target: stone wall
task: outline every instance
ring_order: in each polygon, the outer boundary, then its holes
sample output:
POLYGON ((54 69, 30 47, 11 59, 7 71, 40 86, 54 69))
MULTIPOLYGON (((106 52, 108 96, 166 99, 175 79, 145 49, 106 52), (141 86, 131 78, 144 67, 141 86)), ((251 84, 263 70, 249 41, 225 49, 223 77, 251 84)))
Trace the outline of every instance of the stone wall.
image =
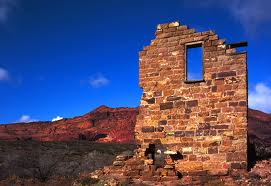
POLYGON ((143 88, 143 94, 141 100, 140 109, 135 129, 137 143, 141 145, 138 156, 145 156, 150 144, 155 144, 155 153, 154 161, 149 161, 149 164, 155 164, 162 167, 173 168, 182 174, 191 174, 226 175, 235 171, 246 170, 247 166, 247 77, 246 52, 236 52, 234 47, 238 47, 238 45, 225 44, 225 40, 220 39, 213 31, 197 32, 178 22, 164 24, 159 24, 155 33, 156 37, 152 40, 150 45, 145 47, 139 54, 139 83, 141 88, 143 88), (203 81, 186 81, 186 44, 202 43, 203 57, 203 81), (177 158, 171 158, 175 155, 177 158))

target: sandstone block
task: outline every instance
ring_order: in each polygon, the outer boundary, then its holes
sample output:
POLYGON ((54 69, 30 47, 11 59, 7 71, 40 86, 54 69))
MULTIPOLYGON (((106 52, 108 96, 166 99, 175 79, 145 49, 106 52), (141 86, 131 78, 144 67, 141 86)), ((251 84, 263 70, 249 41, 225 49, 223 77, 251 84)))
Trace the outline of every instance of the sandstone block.
POLYGON ((194 107, 198 106, 198 100, 190 100, 192 101, 187 101, 186 104, 187 107, 194 107))
POLYGON ((235 163, 231 163, 231 169, 246 169, 247 163, 245 162, 239 162, 235 163))
POLYGON ((181 97, 173 96, 169 96, 168 98, 167 96, 167 101, 175 101, 181 99, 181 97))
POLYGON ((192 147, 185 147, 183 148, 182 149, 182 153, 185 154, 191 154, 193 151, 192 147))
POLYGON ((202 162, 198 161, 187 161, 185 162, 180 162, 176 167, 177 170, 181 172, 187 172, 199 170, 203 170, 203 166, 202 162))
POLYGON ((218 147, 216 146, 212 147, 209 147, 208 150, 208 154, 217 154, 218 152, 218 147))
POLYGON ((153 159, 146 159, 148 160, 144 160, 144 164, 147 165, 152 165, 153 163, 153 159))
POLYGON ((146 127, 142 127, 141 131, 144 133, 154 132, 155 130, 153 126, 144 126, 146 127))
POLYGON ((173 22, 169 23, 168 27, 169 25, 169 28, 173 27, 177 27, 181 24, 178 22, 173 22))
POLYGON ((243 152, 239 152, 227 153, 227 157, 226 158, 227 162, 236 161, 247 161, 247 155, 245 151, 243 152))
POLYGON ((207 174, 213 176, 223 176, 228 175, 229 172, 228 169, 216 169, 212 170, 208 170, 207 174))
POLYGON ((167 124, 167 120, 160 120, 158 124, 159 125, 166 125, 167 124))
POLYGON ((175 137, 184 137, 185 135, 185 131, 175 131, 175 137))
POLYGON ((160 106, 160 110, 172 109, 173 107, 173 102, 167 102, 165 103, 161 103, 160 106))
POLYGON ((119 155, 116 157, 117 162, 118 161, 124 161, 129 158, 127 156, 119 155))
POLYGON ((148 99, 145 101, 149 104, 154 104, 155 102, 155 98, 150 98, 152 99, 148 99))
POLYGON ((114 161, 113 164, 113 166, 124 166, 125 165, 124 161, 114 161))

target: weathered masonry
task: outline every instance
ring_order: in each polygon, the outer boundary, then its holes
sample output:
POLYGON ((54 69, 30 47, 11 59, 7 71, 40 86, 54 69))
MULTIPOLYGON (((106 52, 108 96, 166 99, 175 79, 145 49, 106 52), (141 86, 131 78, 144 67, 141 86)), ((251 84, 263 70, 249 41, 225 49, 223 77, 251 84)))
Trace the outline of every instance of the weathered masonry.
POLYGON ((198 32, 178 22, 158 24, 155 39, 139 53, 139 85, 144 89, 135 128, 135 137, 139 148, 135 150, 135 154, 122 154, 117 156, 112 166, 105 168, 92 175, 105 180, 121 180, 133 185, 162 185, 190 185, 202 185, 214 180, 217 184, 226 182, 230 184, 236 184, 241 177, 245 176, 247 168, 247 79, 246 52, 238 52, 235 48, 246 46, 246 42, 227 44, 212 31, 198 32), (189 73, 194 69, 195 65, 202 68, 198 70, 202 75, 193 77, 189 73), (190 51, 196 48, 201 50, 197 63, 189 63, 198 57, 190 51))
POLYGON ((237 52, 236 47, 246 46, 246 42, 227 44, 212 31, 198 32, 176 22, 164 24, 158 24, 156 32, 156 38, 139 53, 139 83, 143 91, 136 127, 136 139, 140 147, 137 156, 146 158, 145 165, 154 165, 154 169, 160 168, 184 175, 228 175, 237 171, 246 170, 247 166, 247 77, 246 52, 237 52), (202 78, 195 80, 188 79, 187 66, 187 53, 189 49, 195 47, 202 47, 202 78))

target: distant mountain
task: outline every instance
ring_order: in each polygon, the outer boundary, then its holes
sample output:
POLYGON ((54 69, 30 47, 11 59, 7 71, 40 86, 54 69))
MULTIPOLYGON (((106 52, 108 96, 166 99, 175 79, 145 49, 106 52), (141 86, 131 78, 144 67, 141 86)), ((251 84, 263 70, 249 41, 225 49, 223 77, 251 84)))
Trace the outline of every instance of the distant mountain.
POLYGON ((9 141, 16 140, 27 140, 50 141, 60 141, 83 140, 103 142, 130 143, 134 143, 134 129, 135 125, 136 117, 138 110, 137 108, 110 108, 105 106, 101 106, 96 109, 84 115, 68 119, 63 119, 58 121, 52 122, 41 122, 21 123, 0 125, 0 140, 5 140, 9 141))
POLYGON ((249 142, 248 155, 249 162, 252 162, 252 166, 259 160, 270 159, 271 157, 271 115, 257 110, 249 109, 248 116, 248 138, 249 142))
MULTIPOLYGON (((84 115, 68 119, 64 119, 53 122, 41 122, 21 123, 0 125, 0 140, 29 140, 52 141, 88 140, 89 141, 107 142, 128 143, 135 143, 134 134, 134 129, 136 121, 136 116, 138 112, 138 108, 110 108, 106 106, 101 106, 96 109, 84 115)), ((256 141, 271 146, 271 115, 257 110, 249 109, 248 116, 248 128, 249 140, 252 142, 256 141)))
POLYGON ((257 110, 249 109, 248 116, 248 132, 250 137, 251 135, 251 139, 253 138, 257 138, 264 141, 266 143, 270 143, 271 145, 271 115, 257 110))

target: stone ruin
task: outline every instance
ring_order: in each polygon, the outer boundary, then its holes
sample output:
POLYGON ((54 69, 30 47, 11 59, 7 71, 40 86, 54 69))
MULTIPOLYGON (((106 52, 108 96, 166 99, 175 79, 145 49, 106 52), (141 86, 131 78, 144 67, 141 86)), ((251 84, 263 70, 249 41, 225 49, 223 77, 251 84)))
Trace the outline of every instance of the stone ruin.
POLYGON ((237 53, 235 49, 235 45, 228 45, 212 31, 202 32, 198 32, 185 26, 180 26, 178 22, 157 25, 156 38, 146 47, 140 52, 139 83, 143 91, 140 107, 140 113, 137 119, 136 130, 136 138, 142 149, 141 155, 143 156, 147 149, 153 149, 154 163, 162 156, 166 159, 166 166, 173 168, 181 172, 202 171, 206 171, 211 174, 221 174, 237 168, 246 169, 247 165, 247 80, 246 53, 237 53), (203 52, 203 80, 195 81, 188 81, 186 77, 186 54, 188 47, 201 44, 203 52), (172 161, 169 156, 164 156, 164 154, 176 154, 180 155, 178 159, 172 161))
POLYGON ((213 31, 197 32, 178 22, 157 25, 156 38, 139 53, 139 84, 143 91, 135 131, 135 136, 138 146, 135 155, 129 159, 123 156, 118 156, 112 168, 108 169, 108 174, 122 176, 133 180, 133 184, 139 181, 161 182, 169 181, 181 184, 202 183, 208 178, 230 178, 239 176, 247 171, 247 114, 248 110, 247 101, 247 71, 246 52, 240 52, 235 48, 247 46, 246 42, 227 44, 213 31), (189 80, 187 70, 187 53, 190 47, 202 47, 202 79, 196 80, 189 80))

